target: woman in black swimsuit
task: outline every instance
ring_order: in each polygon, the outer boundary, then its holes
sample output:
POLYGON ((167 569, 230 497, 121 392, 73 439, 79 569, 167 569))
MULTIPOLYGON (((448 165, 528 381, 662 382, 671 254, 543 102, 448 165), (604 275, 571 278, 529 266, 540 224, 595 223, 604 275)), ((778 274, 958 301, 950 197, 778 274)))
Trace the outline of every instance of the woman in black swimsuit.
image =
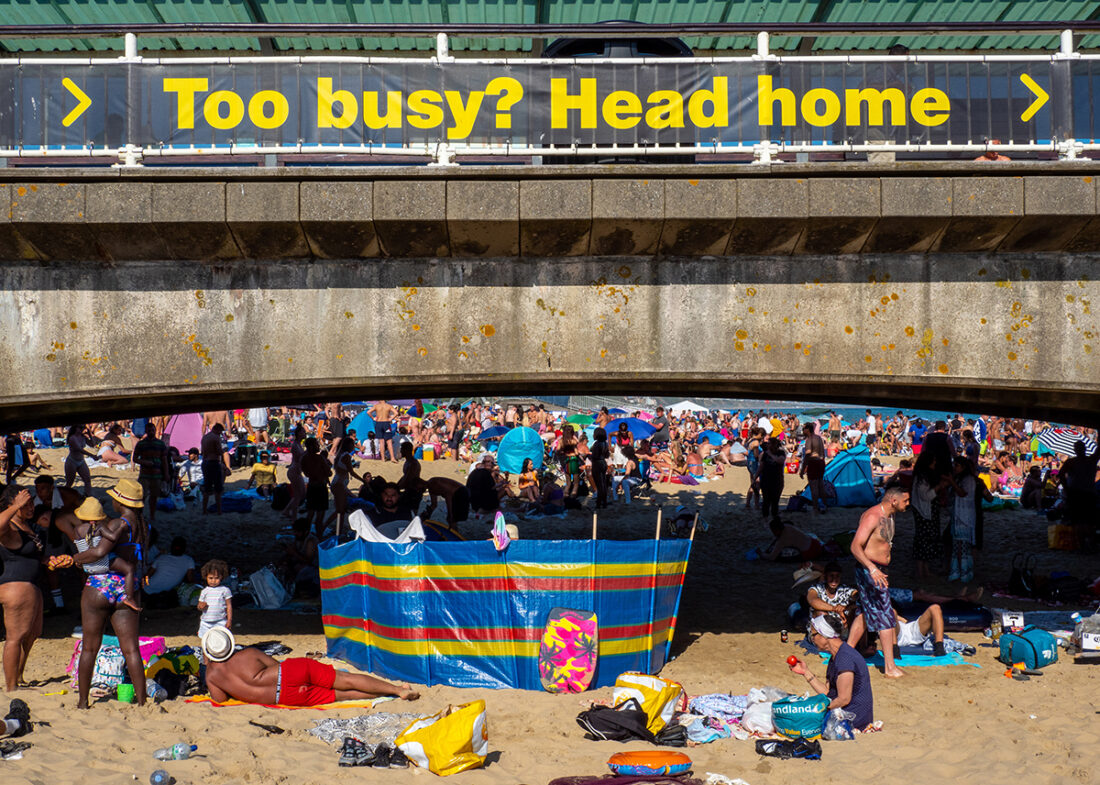
POLYGON ((0 496, 0 560, 2 567, 0 574, 0 601, 6 633, 3 651, 3 666, 6 690, 10 692, 21 686, 25 666, 32 646, 41 633, 43 620, 43 598, 36 581, 44 552, 44 533, 34 522, 33 493, 11 484, 0 496))

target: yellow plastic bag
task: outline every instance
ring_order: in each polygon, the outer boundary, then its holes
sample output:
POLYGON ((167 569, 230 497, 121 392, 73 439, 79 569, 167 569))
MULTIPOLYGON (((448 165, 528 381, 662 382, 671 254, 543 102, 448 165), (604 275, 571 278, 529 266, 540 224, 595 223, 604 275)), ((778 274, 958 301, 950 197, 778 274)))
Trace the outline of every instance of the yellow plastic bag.
POLYGON ((407 727, 396 739, 396 744, 415 766, 428 769, 437 775, 444 776, 483 766, 488 750, 488 736, 484 699, 455 707, 450 706, 434 715, 417 720, 407 727))
POLYGON ((635 698, 647 715, 647 727, 654 734, 658 733, 670 722, 677 707, 677 703, 683 694, 683 688, 679 683, 654 676, 638 673, 629 672, 619 675, 613 691, 612 705, 616 706, 628 699, 635 698))

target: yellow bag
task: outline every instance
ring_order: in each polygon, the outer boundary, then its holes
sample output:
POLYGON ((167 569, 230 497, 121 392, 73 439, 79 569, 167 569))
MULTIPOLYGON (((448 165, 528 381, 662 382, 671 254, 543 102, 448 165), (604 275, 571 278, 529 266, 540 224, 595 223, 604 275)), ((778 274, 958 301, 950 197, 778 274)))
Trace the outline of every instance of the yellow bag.
POLYGON ((437 775, 444 776, 483 766, 488 750, 488 738, 484 699, 456 707, 450 706, 434 715, 417 720, 407 727, 396 739, 396 744, 415 766, 428 769, 437 775))
POLYGON ((1074 526, 1056 523, 1048 525, 1048 548, 1052 549, 1072 551, 1077 549, 1078 544, 1074 526))
POLYGON ((616 681, 612 698, 612 705, 616 706, 628 699, 635 698, 647 715, 647 728, 654 734, 658 733, 670 722, 677 707, 677 703, 683 695, 683 688, 679 683, 654 676, 639 673, 629 672, 620 675, 616 681))

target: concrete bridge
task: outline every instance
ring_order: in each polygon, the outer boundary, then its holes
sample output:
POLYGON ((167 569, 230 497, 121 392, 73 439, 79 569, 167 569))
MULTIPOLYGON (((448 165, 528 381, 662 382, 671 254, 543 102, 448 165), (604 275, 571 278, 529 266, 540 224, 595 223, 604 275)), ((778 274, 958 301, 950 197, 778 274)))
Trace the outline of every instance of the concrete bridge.
POLYGON ((317 167, 254 169, 6 169, 0 182, 0 307, 0 426, 187 410, 233 403, 359 396, 530 391, 611 391, 779 397, 1018 412, 1094 424, 1100 411, 1100 321, 1090 307, 1100 297, 1099 164, 1085 161, 986 165, 941 162, 667 166, 317 167))

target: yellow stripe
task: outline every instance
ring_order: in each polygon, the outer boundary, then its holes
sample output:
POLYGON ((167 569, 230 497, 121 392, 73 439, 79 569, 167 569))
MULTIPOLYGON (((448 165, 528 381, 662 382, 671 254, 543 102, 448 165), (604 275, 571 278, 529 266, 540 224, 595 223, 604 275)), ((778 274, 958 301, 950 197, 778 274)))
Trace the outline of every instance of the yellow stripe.
MULTIPOLYGON (((325 625, 325 634, 328 639, 348 639, 364 645, 372 645, 381 650, 398 655, 423 657, 431 655, 487 657, 537 657, 540 643, 531 641, 515 642, 506 641, 492 642, 471 642, 449 641, 433 642, 418 640, 391 639, 375 635, 371 641, 364 630, 333 627, 325 625)), ((633 638, 599 642, 599 652, 601 656, 623 655, 646 651, 647 635, 633 638)), ((656 645, 663 644, 668 634, 654 637, 656 645)))
MULTIPOLYGON (((587 563, 565 564, 539 564, 529 563, 485 564, 413 565, 378 565, 365 560, 356 560, 328 568, 321 568, 321 577, 326 580, 333 580, 359 573, 374 574, 378 579, 386 580, 493 578, 589 578, 592 573, 592 565, 587 563)), ((650 563, 597 564, 597 577, 642 577, 652 575, 654 566, 650 563)), ((658 562, 657 575, 680 575, 686 570, 686 561, 658 562)))

